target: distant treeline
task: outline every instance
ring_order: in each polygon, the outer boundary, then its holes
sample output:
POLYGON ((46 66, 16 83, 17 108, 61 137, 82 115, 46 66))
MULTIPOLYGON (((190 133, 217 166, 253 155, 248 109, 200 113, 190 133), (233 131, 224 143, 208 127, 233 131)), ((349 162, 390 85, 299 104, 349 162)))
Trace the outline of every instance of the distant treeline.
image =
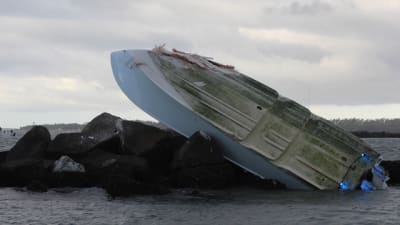
POLYGON ((332 121, 332 122, 346 130, 351 132, 356 131, 381 132, 392 133, 400 133, 400 119, 376 119, 372 120, 366 119, 335 119, 330 121, 332 121))
POLYGON ((384 137, 391 138, 389 137, 396 138, 400 138, 400 119, 376 119, 372 120, 368 119, 333 119, 332 122, 346 130, 351 132, 359 137, 366 138, 379 138, 384 137))
MULTIPOLYGON (((45 126, 48 130, 61 130, 66 131, 71 130, 76 130, 76 131, 80 130, 85 126, 82 124, 74 123, 70 123, 66 124, 60 123, 62 124, 45 124, 41 126, 45 126)), ((29 130, 35 125, 30 125, 26 126, 20 127, 20 130, 29 130)))

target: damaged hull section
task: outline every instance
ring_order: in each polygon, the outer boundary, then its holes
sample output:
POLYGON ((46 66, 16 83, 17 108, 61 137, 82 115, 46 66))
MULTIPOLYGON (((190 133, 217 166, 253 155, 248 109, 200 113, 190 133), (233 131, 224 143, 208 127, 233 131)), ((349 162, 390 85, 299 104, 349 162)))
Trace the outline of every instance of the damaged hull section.
POLYGON ((289 99, 282 97, 274 90, 236 71, 230 66, 223 65, 201 56, 158 48, 152 51, 142 50, 125 50, 112 53, 111 58, 114 75, 118 84, 131 101, 158 120, 185 136, 189 136, 200 129, 213 137, 223 151, 226 159, 263 178, 276 179, 292 189, 336 189, 346 185, 346 189, 358 188, 363 175, 379 162, 379 154, 374 151, 361 140, 319 117, 312 114, 308 109, 289 99))

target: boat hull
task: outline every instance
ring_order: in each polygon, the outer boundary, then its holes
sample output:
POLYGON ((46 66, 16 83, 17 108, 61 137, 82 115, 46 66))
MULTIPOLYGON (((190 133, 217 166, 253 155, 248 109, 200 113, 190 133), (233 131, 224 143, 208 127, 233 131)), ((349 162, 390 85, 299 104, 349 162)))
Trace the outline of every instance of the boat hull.
POLYGON ((225 158, 261 178, 278 180, 291 189, 354 189, 360 186, 361 180, 370 169, 379 163, 379 154, 374 151, 361 140, 331 123, 313 114, 309 110, 297 103, 280 95, 274 90, 236 71, 232 67, 214 62, 208 58, 176 51, 169 51, 159 48, 152 51, 142 50, 125 50, 111 53, 111 60, 115 79, 128 98, 143 110, 161 122, 187 137, 200 130, 212 136, 218 146, 223 152, 225 158))
POLYGON ((121 51, 117 52, 113 52, 111 56, 112 66, 115 78, 119 86, 130 100, 150 115, 175 130, 179 133, 187 137, 199 130, 204 131, 214 139, 216 143, 222 150, 226 159, 254 174, 262 178, 275 179, 281 182, 291 189, 296 189, 311 190, 315 188, 313 187, 286 170, 279 168, 272 164, 263 156, 243 146, 188 108, 169 95, 162 89, 146 74, 138 67, 127 65, 136 57, 141 58, 140 56, 147 53, 140 51, 121 51))

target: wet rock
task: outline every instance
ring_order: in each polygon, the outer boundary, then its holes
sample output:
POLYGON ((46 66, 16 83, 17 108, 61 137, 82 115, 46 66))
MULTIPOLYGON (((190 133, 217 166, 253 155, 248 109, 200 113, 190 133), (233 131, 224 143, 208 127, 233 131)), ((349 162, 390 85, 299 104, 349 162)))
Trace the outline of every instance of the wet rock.
POLYGON ((89 122, 81 131, 82 135, 89 137, 92 137, 95 142, 97 143, 101 143, 108 140, 112 139, 114 137, 118 136, 118 131, 119 131, 118 127, 122 120, 120 117, 115 116, 108 113, 102 113, 89 122))
POLYGON ((389 178, 388 184, 400 184, 400 160, 396 160, 394 161, 383 161, 379 164, 389 173, 390 180, 389 178))
POLYGON ((33 180, 27 187, 27 190, 34 192, 47 192, 48 189, 47 185, 37 180, 33 180))
POLYGON ((190 188, 213 189, 222 189, 230 186, 235 183, 235 171, 232 165, 228 163, 217 165, 209 165, 201 166, 190 168, 186 168, 176 171, 172 176, 173 186, 179 188, 185 188, 190 187, 190 188))
POLYGON ((152 148, 146 151, 142 156, 142 157, 146 158, 153 173, 159 176, 164 176, 170 173, 171 166, 174 156, 175 152, 181 148, 187 139, 179 134, 176 134, 169 137, 161 140, 152 148))
POLYGON ((172 165, 173 171, 171 175, 172 185, 180 188, 184 187, 199 188, 211 188, 220 189, 229 186, 235 182, 236 177, 236 172, 233 165, 225 160, 224 159, 220 150, 215 147, 211 138, 203 132, 197 132, 192 135, 182 147, 175 153, 172 165))
POLYGON ((101 149, 108 152, 116 154, 120 154, 123 152, 122 149, 121 142, 119 136, 116 136, 98 144, 95 148, 97 149, 101 149))
POLYGON ((104 188, 108 194, 112 197, 127 197, 132 195, 155 194, 163 194, 168 193, 168 190, 160 186, 146 183, 140 182, 129 177, 118 175, 112 175, 107 177, 107 182, 105 183, 104 188))
POLYGON ((285 185, 276 180, 270 179, 262 179, 240 168, 237 168, 237 174, 236 172, 237 180, 237 185, 241 186, 245 186, 259 189, 270 190, 279 190, 286 189, 285 185))
POLYGON ((91 121, 83 128, 81 132, 75 133, 65 133, 57 135, 55 139, 51 142, 47 152, 58 157, 62 155, 77 155, 84 154, 97 147, 101 145, 109 145, 104 147, 113 148, 117 148, 113 151, 119 151, 120 147, 120 142, 117 128, 121 122, 121 118, 112 115, 107 113, 102 113, 91 121))
POLYGON ((100 186, 105 183, 107 176, 114 175, 124 176, 127 177, 143 181, 148 181, 154 179, 154 176, 151 172, 147 162, 144 158, 132 155, 119 155, 105 151, 101 149, 96 149, 88 153, 85 157, 76 160, 84 165, 91 180, 100 186))
POLYGON ((49 144, 47 151, 50 155, 54 155, 58 157, 62 155, 75 155, 82 154, 86 153, 96 146, 99 143, 91 136, 87 136, 80 133, 63 133, 56 136, 54 140, 49 144))
POLYGON ((84 173, 85 171, 85 170, 84 166, 79 163, 76 162, 69 157, 67 156, 63 156, 58 160, 57 160, 54 162, 53 173, 67 172, 71 172, 84 173))
POLYGON ((5 162, 6 159, 9 151, 1 151, 0 154, 0 164, 4 162, 5 162))
POLYGON ((34 126, 31 130, 26 133, 12 148, 7 154, 6 161, 11 161, 15 160, 28 159, 42 158, 43 157, 48 146, 51 140, 50 134, 46 127, 40 126, 34 126))
POLYGON ((59 172, 57 173, 50 173, 47 178, 45 182, 49 187, 80 187, 92 187, 97 185, 98 184, 94 183, 90 176, 86 173, 76 172, 59 172))
POLYGON ((214 146, 212 139, 208 135, 203 132, 195 132, 186 142, 175 154, 172 165, 173 169, 183 168, 187 168, 200 166, 218 164, 223 164, 226 162, 224 159, 220 150, 214 146))
POLYGON ((139 122, 131 121, 124 121, 126 120, 120 122, 119 127, 119 134, 121 142, 123 154, 127 154, 142 155, 146 153, 146 151, 151 149, 160 141, 168 137, 170 137, 171 133, 167 131, 154 126, 147 125, 139 122))
POLYGON ((6 162, 0 165, 0 186, 25 186, 29 184, 34 180, 44 181, 46 180, 53 163, 53 161, 40 159, 24 159, 20 160, 15 160, 8 162, 6 162))

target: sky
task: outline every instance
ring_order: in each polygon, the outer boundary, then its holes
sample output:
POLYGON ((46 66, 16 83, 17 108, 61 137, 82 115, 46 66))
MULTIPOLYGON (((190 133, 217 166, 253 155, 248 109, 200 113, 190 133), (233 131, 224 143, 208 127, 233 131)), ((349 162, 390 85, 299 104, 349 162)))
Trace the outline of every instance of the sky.
POLYGON ((154 120, 127 99, 117 85, 113 77, 110 64, 110 52, 123 49, 149 49, 165 43, 167 47, 212 57, 221 63, 234 65, 237 70, 258 80, 311 109, 315 113, 326 118, 400 118, 400 25, 400 0, 249 0, 245 1, 227 0, 206 0, 198 1, 176 0, 148 0, 144 1, 126 0, 0 0, 0 127, 16 127, 33 124, 54 123, 87 122, 102 112, 109 112, 128 119, 154 120))

